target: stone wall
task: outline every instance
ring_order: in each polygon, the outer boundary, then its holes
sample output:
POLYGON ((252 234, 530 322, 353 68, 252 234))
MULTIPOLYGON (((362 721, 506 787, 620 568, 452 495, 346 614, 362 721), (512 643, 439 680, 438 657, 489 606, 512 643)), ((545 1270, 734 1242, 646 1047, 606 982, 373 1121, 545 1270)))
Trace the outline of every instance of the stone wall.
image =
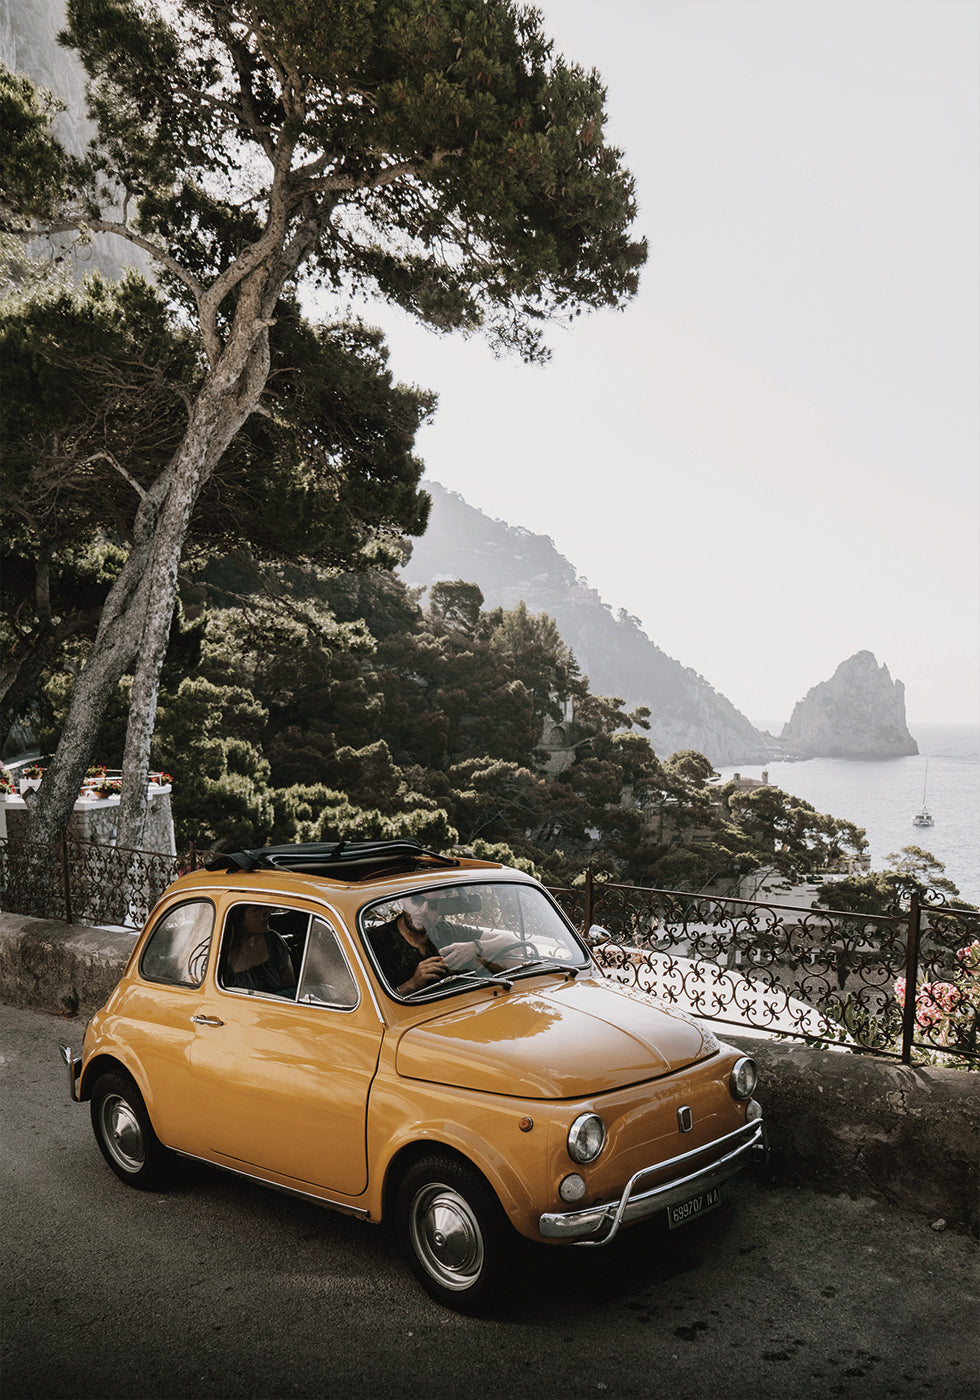
POLYGON ((825 1051, 786 1041, 739 1038, 725 1033, 725 1038, 756 1059, 761 1077, 757 1096, 764 1107, 772 1152, 767 1172, 775 1183, 878 1196, 926 1215, 932 1223, 978 1232, 980 1228, 980 1073, 933 1067, 908 1067, 876 1056, 825 1051))
MULTIPOLYGON (((77 800, 68 824, 67 835, 74 840, 112 846, 115 842, 120 797, 116 796, 105 798, 85 798, 77 800)), ((171 787, 154 784, 148 788, 147 814, 142 846, 145 851, 174 856, 176 849, 171 804, 171 787)), ((0 798, 0 835, 24 840, 27 826, 27 808, 21 796, 9 794, 0 798)))

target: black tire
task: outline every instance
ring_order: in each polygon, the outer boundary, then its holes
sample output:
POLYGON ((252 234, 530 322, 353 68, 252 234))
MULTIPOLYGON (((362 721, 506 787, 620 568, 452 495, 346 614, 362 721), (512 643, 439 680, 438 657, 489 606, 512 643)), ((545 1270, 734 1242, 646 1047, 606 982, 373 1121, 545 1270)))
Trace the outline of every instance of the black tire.
POLYGON ((397 1225, 399 1240, 413 1274, 433 1298, 459 1312, 486 1314, 503 1306, 505 1275, 516 1237, 496 1197, 484 1178, 465 1162, 441 1153, 422 1158, 407 1171, 397 1193, 397 1225))
POLYGON ((99 1077, 93 1089, 91 1101, 91 1119, 97 1143, 107 1163, 119 1178, 134 1188, 151 1190, 158 1189, 165 1184, 169 1175, 170 1155, 157 1138, 141 1095, 129 1075, 120 1071, 107 1071, 99 1077))

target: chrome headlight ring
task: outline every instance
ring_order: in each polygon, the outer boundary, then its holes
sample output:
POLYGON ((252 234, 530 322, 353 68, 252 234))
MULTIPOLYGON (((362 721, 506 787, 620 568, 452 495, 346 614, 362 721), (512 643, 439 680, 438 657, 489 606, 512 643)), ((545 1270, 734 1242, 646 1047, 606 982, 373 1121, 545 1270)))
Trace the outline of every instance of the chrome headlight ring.
POLYGON ((603 1121, 596 1113, 587 1113, 579 1116, 570 1127, 567 1139, 567 1148, 570 1158, 577 1163, 586 1165, 594 1161, 602 1151, 606 1138, 606 1129, 603 1121))
POLYGON ((731 1071, 729 1079, 729 1088, 733 1097, 740 1100, 750 1099, 756 1087, 758 1078, 757 1067, 754 1060, 748 1057, 742 1057, 736 1062, 731 1071))

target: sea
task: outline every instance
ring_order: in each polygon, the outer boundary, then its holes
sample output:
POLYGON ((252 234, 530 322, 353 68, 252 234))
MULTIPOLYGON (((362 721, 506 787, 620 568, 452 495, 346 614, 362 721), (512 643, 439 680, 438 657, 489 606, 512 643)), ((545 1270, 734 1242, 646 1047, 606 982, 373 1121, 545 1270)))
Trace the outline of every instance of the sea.
MULTIPOLYGON (((848 820, 865 829, 872 870, 888 868, 888 856, 912 844, 928 852, 945 866, 945 877, 956 885, 962 899, 980 906, 980 725, 922 725, 911 730, 921 752, 913 757, 863 761, 825 758, 727 766, 717 770, 725 781, 738 772, 742 777, 760 779, 764 769, 771 784, 810 803, 817 811, 848 820), (911 820, 922 806, 924 801, 935 822, 932 828, 914 827, 911 820)), ((781 727, 770 724, 761 726, 776 734, 781 727)))

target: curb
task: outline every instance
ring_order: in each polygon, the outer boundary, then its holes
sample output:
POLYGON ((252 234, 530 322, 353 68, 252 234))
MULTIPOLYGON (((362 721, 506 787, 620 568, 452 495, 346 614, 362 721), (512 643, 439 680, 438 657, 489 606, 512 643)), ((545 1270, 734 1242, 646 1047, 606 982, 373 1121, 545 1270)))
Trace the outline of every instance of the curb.
MULTIPOLYGON (((765 1174, 774 1185, 801 1186, 857 1196, 874 1196, 923 1214, 935 1225, 980 1233, 980 1075, 952 1069, 908 1067, 870 1056, 820 1050, 786 1041, 742 1038, 720 1026, 722 1038, 754 1057, 760 1068, 759 1097, 763 1105, 772 1152, 765 1174)), ((135 934, 0 913, 0 1000, 16 1006, 87 1019, 105 1001, 120 976, 134 946, 135 934)))

